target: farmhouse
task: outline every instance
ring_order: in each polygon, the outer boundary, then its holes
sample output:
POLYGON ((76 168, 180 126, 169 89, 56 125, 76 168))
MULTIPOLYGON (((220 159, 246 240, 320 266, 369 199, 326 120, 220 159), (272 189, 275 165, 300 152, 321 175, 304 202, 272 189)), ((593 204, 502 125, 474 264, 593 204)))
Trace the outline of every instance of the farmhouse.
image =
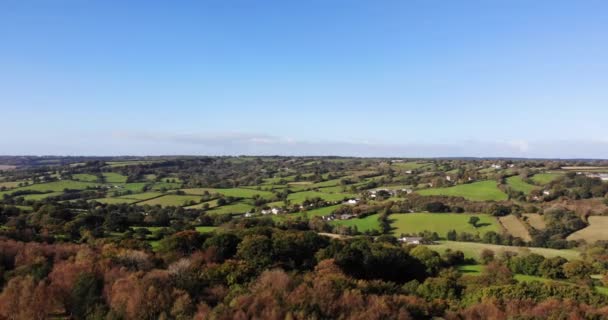
POLYGON ((271 214, 276 215, 282 212, 282 209, 275 207, 274 207, 270 209, 264 209, 260 212, 264 215, 271 214))
POLYGON ((602 180, 603 181, 608 181, 608 173, 589 173, 585 176, 592 178, 598 178, 602 180))
POLYGON ((400 242, 410 244, 420 244, 423 242, 423 238, 421 237, 402 237, 397 240, 400 242))
POLYGON ((345 200, 344 204, 352 205, 356 205, 359 201, 359 199, 350 199, 346 201, 345 200))

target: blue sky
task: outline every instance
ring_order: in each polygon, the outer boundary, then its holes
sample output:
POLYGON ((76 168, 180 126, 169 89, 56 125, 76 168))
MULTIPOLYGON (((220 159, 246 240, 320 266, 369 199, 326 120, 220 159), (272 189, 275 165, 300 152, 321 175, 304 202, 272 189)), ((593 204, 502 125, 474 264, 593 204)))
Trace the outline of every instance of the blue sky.
POLYGON ((608 158, 608 26, 606 1, 356 1, 325 0, 295 1, 165 1, 5 0, 0 2, 0 111, 3 135, 0 139, 0 154, 114 155, 119 154, 244 154, 406 156, 487 156, 608 158))

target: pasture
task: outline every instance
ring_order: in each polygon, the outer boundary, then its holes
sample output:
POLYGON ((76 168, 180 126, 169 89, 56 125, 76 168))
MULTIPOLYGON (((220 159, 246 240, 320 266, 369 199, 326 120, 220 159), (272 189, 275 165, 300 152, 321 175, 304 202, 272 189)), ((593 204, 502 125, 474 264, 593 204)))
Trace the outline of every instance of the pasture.
POLYGON ((171 206, 184 206, 188 205, 190 201, 199 202, 200 200, 200 196, 186 195, 179 195, 169 194, 171 195, 166 195, 159 197, 147 200, 138 203, 138 205, 152 205, 150 206, 159 205, 164 207, 171 206))
POLYGON ((5 188, 9 189, 16 188, 20 185, 18 184, 25 182, 23 181, 9 181, 7 182, 0 182, 0 188, 4 187, 5 188))
POLYGON ((228 188, 224 189, 216 188, 192 188, 188 189, 182 189, 186 194, 193 195, 203 195, 206 191, 211 194, 217 193, 226 196, 231 196, 237 198, 253 198, 254 195, 260 195, 261 197, 269 199, 274 197, 274 193, 267 191, 251 189, 243 188, 228 188))
POLYGON ((362 218, 357 218, 346 220, 335 220, 330 223, 333 225, 338 225, 350 227, 356 227, 359 232, 371 231, 376 230, 380 231, 380 227, 378 219, 379 214, 375 214, 362 218))
POLYGON ((341 201, 346 198, 353 198, 357 196, 353 194, 339 193, 326 193, 315 191, 304 191, 302 192, 292 193, 288 195, 288 199, 293 203, 297 203, 300 204, 307 199, 310 199, 318 197, 326 201, 331 201, 329 202, 337 201, 341 201))
POLYGON ((57 181, 45 183, 34 184, 9 190, 8 191, 0 192, 0 198, 5 194, 10 194, 16 191, 25 191, 27 190, 41 192, 61 192, 67 189, 80 190, 84 190, 88 188, 94 188, 100 186, 100 185, 96 183, 75 181, 73 180, 60 180, 62 181, 57 181))
POLYGON ((523 214, 523 216, 528 224, 534 228, 538 230, 543 230, 546 228, 546 224, 542 215, 530 213, 528 214, 523 214))
POLYGON ((514 215, 508 215, 498 218, 498 219, 501 224, 506 231, 510 234, 515 237, 519 237, 525 241, 531 241, 532 238, 526 226, 519 218, 514 215))
POLYGON ((440 241, 439 244, 428 245, 429 248, 440 252, 444 252, 448 249, 462 251, 467 258, 479 259, 482 251, 485 249, 493 250, 498 256, 502 252, 508 251, 520 254, 536 253, 545 257, 550 258, 560 256, 569 260, 576 259, 580 259, 580 252, 572 249, 555 249, 532 247, 524 247, 508 246, 468 242, 446 241, 440 241))
POLYGON ((234 203, 223 206, 217 207, 207 211, 210 214, 216 214, 220 215, 229 214, 243 214, 249 211, 254 208, 253 206, 243 201, 239 201, 234 203))
POLYGON ((119 198, 126 199, 130 199, 139 200, 137 201, 145 200, 161 196, 164 193, 156 192, 147 192, 143 193, 131 194, 120 196, 119 198))
POLYGON ((498 188, 496 181, 486 180, 488 181, 483 181, 449 187, 424 189, 415 191, 421 195, 438 195, 460 197, 474 201, 487 201, 491 200, 498 201, 507 199, 507 195, 498 188))
POLYGON ((555 173, 538 173, 540 174, 535 174, 531 179, 535 182, 541 185, 545 185, 548 184, 554 180, 561 176, 561 174, 555 173))
POLYGON ((449 231, 455 230, 459 233, 464 232, 475 234, 479 233, 481 235, 489 231, 500 232, 500 227, 495 217, 486 214, 446 213, 404 213, 400 214, 390 214, 389 219, 392 229, 391 233, 397 236, 404 234, 417 234, 424 231, 436 232, 444 239, 449 231), (474 216, 480 219, 478 223, 479 227, 475 227, 468 223, 469 219, 474 216))
POLYGON ((115 198, 110 197, 108 198, 103 198, 95 199, 91 200, 94 201, 105 204, 131 204, 139 201, 140 200, 125 198, 119 198, 121 197, 115 198))
POLYGON ((604 240, 608 240, 608 216, 590 216, 588 218, 589 226, 581 230, 575 232, 566 238, 569 240, 584 240, 588 243, 593 243, 597 241, 604 240))
POLYGON ((523 192, 524 194, 528 194, 535 189, 539 188, 538 187, 527 183, 523 181, 523 179, 519 176, 513 176, 506 179, 507 185, 516 191, 523 192))

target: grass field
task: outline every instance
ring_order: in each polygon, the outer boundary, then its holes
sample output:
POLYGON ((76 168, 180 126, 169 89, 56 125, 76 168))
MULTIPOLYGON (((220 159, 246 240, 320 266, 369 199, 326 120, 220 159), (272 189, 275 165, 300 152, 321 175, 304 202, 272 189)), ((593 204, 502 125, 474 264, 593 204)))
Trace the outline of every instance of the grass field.
POLYGON ((137 203, 140 205, 149 205, 153 206, 156 205, 160 205, 164 207, 167 206, 182 206, 186 205, 189 201, 193 201, 197 202, 200 201, 200 196, 184 195, 174 195, 170 194, 172 195, 167 195, 137 203))
POLYGON ((96 176, 92 174, 73 174, 72 177, 74 180, 88 182, 97 182, 98 179, 97 176, 96 176))
POLYGON ((306 216, 309 219, 315 217, 325 216, 330 214, 335 210, 341 206, 342 205, 332 205, 334 206, 330 206, 311 210, 303 212, 296 213, 285 215, 278 215, 277 221, 278 220, 282 220, 290 218, 302 217, 306 216))
POLYGON ((463 197, 467 199, 475 201, 500 200, 506 200, 508 196, 498 188, 495 181, 487 180, 489 181, 483 181, 444 188, 435 188, 419 190, 416 192, 422 195, 439 195, 459 197, 463 197))
POLYGON ((156 192, 146 192, 144 193, 140 193, 124 195, 119 197, 119 198, 126 199, 130 199, 139 200, 137 201, 145 200, 161 196, 164 193, 156 192))
POLYGON ((64 180, 60 181, 56 181, 47 183, 34 184, 9 190, 4 192, 0 192, 0 198, 5 194, 10 194, 16 191, 29 190, 33 191, 46 192, 59 192, 65 189, 82 190, 92 187, 100 186, 97 183, 85 182, 70 180, 64 180))
POLYGON ((425 162, 421 162, 412 161, 408 162, 396 162, 391 164, 392 167, 396 169, 405 170, 413 170, 424 167, 430 165, 430 163, 425 162))
POLYGON ((121 186, 126 190, 129 190, 133 192, 143 192, 144 188, 145 187, 147 183, 143 182, 136 182, 132 183, 127 183, 121 186))
POLYGON ((191 206, 185 207, 188 209, 202 209, 206 203, 207 204, 208 204, 210 209, 218 206, 217 199, 214 200, 212 200, 204 202, 191 206))
POLYGON ((212 194, 215 193, 222 194, 226 196, 229 196, 241 198, 252 198, 255 194, 259 195, 264 198, 271 198, 275 196, 272 192, 266 191, 243 188, 231 188, 227 189, 209 188, 192 188, 190 189, 182 189, 186 194, 193 195, 203 195, 205 191, 207 191, 212 194))
POLYGON ((197 226, 199 227, 195 227, 195 230, 200 233, 209 233, 214 231, 218 228, 217 227, 211 226, 197 226))
POLYGON ((593 243, 597 241, 604 240, 608 240, 608 216, 590 216, 588 218, 589 226, 585 228, 574 233, 567 237, 567 240, 584 240, 588 243, 593 243))
POLYGON ((515 237, 519 237, 525 241, 531 241, 532 239, 528 230, 525 224, 517 217, 513 215, 508 215, 500 218, 499 217, 499 221, 502 225, 507 231, 509 233, 515 237))
POLYGON ((94 199, 94 201, 96 201, 100 203, 109 204, 130 204, 136 202, 140 200, 126 198, 122 198, 118 197, 119 198, 114 197, 116 198, 106 198, 94 199))
POLYGON ((505 246, 480 243, 448 241, 441 241, 439 244, 429 245, 429 248, 443 253, 446 249, 459 250, 463 252, 467 258, 479 259, 481 253, 485 248, 494 251, 497 255, 505 251, 515 252, 520 254, 533 253, 545 256, 547 258, 559 256, 569 260, 576 259, 580 259, 580 252, 568 249, 564 250, 552 249, 547 248, 525 247, 505 246))
POLYGON ((288 198, 292 203, 296 203, 300 204, 307 199, 311 199, 317 197, 324 199, 326 201, 340 201, 346 198, 351 198, 357 196, 352 194, 332 193, 326 193, 314 191, 305 191, 289 194, 288 198))
POLYGON ((163 161, 151 160, 134 160, 130 161, 110 161, 105 163, 110 167, 114 168, 115 167, 120 167, 132 165, 138 165, 149 164, 158 162, 162 162, 163 161))
POLYGON ((404 234, 416 234, 425 231, 437 232, 439 236, 445 238, 447 234, 450 230, 455 230, 458 232, 465 232, 473 234, 479 233, 480 235, 490 231, 500 232, 500 228, 496 218, 489 215, 481 214, 473 214, 439 213, 408 213, 404 214, 392 214, 389 218, 392 228, 392 233, 397 236, 404 234), (476 228, 467 222, 473 216, 477 217, 481 220, 477 223, 482 226, 476 228))
POLYGON ((376 230, 380 230, 379 222, 378 220, 379 214, 374 214, 361 219, 356 218, 348 220, 335 220, 330 223, 334 225, 338 225, 354 227, 356 226, 358 231, 361 232, 376 230))
POLYGON ((215 208, 206 212, 210 214, 243 214, 247 212, 253 208, 253 206, 245 202, 241 201, 227 205, 215 208))
POLYGON ((9 181, 7 182, 0 182, 0 188, 3 187, 7 188, 8 189, 16 188, 21 183, 25 181, 9 181))
POLYGON ((54 197, 63 194, 63 192, 50 192, 52 193, 39 194, 35 194, 23 195, 23 198, 26 200, 32 200, 36 201, 48 198, 49 197, 54 197))
POLYGON ((519 176, 513 176, 506 179, 507 183, 513 190, 523 192, 524 194, 528 194, 535 189, 539 188, 538 187, 527 183, 523 181, 523 179, 519 176))
POLYGON ((556 179, 561 176, 561 174, 553 173, 541 173, 533 176, 532 179, 535 182, 542 185, 545 185, 556 179))
POLYGON ((105 181, 108 183, 119 184, 126 183, 128 177, 117 173, 110 172, 106 172, 101 174, 105 177, 105 181))
POLYGON ((542 216, 538 214, 534 214, 530 213, 531 214, 523 214, 523 216, 527 218, 527 222, 534 228, 538 230, 543 230, 546 228, 546 224, 544 220, 543 216, 542 216))

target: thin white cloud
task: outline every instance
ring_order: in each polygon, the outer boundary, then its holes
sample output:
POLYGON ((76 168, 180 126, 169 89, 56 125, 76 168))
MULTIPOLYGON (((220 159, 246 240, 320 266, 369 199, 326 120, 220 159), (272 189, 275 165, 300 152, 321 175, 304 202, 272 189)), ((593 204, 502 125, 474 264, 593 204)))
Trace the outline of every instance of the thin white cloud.
POLYGON ((336 141, 309 141, 265 134, 232 132, 224 133, 183 133, 179 134, 155 132, 140 133, 128 132, 117 132, 112 135, 123 144, 136 145, 140 143, 149 145, 140 148, 148 148, 151 143, 154 149, 143 150, 143 154, 171 154, 189 154, 234 155, 244 154, 257 155, 322 155, 379 157, 523 157, 546 158, 608 158, 608 142, 595 141, 591 142, 569 141, 543 141, 533 142, 524 140, 502 141, 489 141, 475 140, 447 143, 413 143, 393 144, 365 141, 354 142, 336 141))

